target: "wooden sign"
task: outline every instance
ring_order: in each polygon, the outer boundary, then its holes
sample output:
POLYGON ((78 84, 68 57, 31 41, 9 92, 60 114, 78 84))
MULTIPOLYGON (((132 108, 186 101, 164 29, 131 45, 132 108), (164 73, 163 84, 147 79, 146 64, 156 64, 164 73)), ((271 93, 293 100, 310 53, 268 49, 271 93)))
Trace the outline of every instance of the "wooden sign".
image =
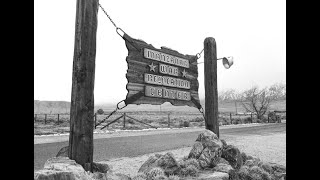
POLYGON ((128 66, 126 77, 128 81, 126 88, 128 90, 127 99, 141 91, 144 95, 129 104, 148 104, 159 105, 169 101, 172 105, 179 106, 187 105, 189 106, 198 107, 194 104, 194 100, 199 103, 198 87, 199 87, 198 79, 197 56, 189 55, 184 55, 174 50, 162 46, 161 49, 157 49, 141 40, 131 38, 126 33, 124 37, 128 51, 128 55, 126 59, 128 66))

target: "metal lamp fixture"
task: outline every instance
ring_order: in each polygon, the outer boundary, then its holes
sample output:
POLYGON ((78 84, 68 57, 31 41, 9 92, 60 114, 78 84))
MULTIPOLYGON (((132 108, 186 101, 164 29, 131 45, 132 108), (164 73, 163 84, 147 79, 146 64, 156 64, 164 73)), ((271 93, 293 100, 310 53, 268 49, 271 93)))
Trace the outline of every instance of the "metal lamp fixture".
MULTIPOLYGON (((217 60, 221 60, 222 59, 223 66, 227 69, 228 69, 233 65, 234 61, 233 60, 233 56, 229 56, 229 57, 218 58, 217 60)), ((198 64, 205 63, 203 62, 198 62, 200 63, 196 63, 198 64)))
POLYGON ((227 69, 229 69, 233 64, 233 57, 231 56, 227 57, 225 57, 217 59, 218 60, 222 59, 223 66, 227 69))

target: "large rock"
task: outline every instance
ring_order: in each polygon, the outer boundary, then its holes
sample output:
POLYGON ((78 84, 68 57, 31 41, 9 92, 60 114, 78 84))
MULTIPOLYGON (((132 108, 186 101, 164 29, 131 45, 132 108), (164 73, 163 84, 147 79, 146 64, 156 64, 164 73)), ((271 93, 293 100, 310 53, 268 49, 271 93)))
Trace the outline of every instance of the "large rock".
POLYGON ((148 159, 145 163, 144 162, 140 168, 139 167, 138 173, 147 173, 153 168, 158 167, 162 168, 166 175, 174 174, 178 174, 180 169, 178 162, 175 159, 172 153, 170 152, 167 153, 163 155, 157 154, 148 158, 148 159))
POLYGON ((198 159, 200 156, 204 148, 201 142, 198 142, 194 143, 190 152, 188 156, 188 158, 193 158, 198 159))
POLYGON ((107 178, 104 180, 130 180, 132 179, 128 176, 120 173, 107 173, 107 178))
POLYGON ((232 172, 233 170, 234 172, 234 170, 231 165, 229 165, 222 163, 220 163, 216 165, 213 169, 215 171, 228 173, 228 174, 232 172))
POLYGON ((68 157, 68 154, 69 150, 68 146, 61 148, 57 154, 56 157, 68 157))
POLYGON ((213 167, 217 164, 220 159, 222 151, 223 144, 219 139, 216 134, 209 130, 205 130, 205 131, 199 134, 194 145, 193 146, 188 156, 188 158, 194 158, 198 160, 200 165, 202 168, 213 167))
POLYGON ((44 166, 44 168, 38 171, 34 172, 34 180, 91 180, 93 179, 90 174, 90 173, 86 172, 80 164, 78 164, 73 160, 71 160, 67 157, 56 157, 48 159, 44 166))
POLYGON ((104 163, 93 162, 92 165, 92 171, 94 172, 107 173, 110 169, 109 165, 104 163))
POLYGON ((243 164, 242 156, 238 148, 232 145, 228 145, 222 150, 222 154, 221 157, 227 160, 234 169, 239 169, 243 164))
POLYGON ((230 163, 228 161, 221 157, 217 163, 217 164, 221 163, 225 164, 230 165, 230 163))
POLYGON ((195 177, 187 177, 181 179, 185 180, 229 180, 229 175, 227 173, 221 172, 204 171, 200 173, 199 176, 195 177))
POLYGON ((286 167, 282 165, 274 163, 269 163, 270 167, 271 165, 272 170, 270 174, 272 174, 275 178, 276 179, 282 179, 280 178, 286 179, 286 167))
POLYGON ((34 173, 34 180, 108 180, 127 180, 131 178, 126 176, 127 175, 109 173, 110 168, 107 164, 101 163, 96 163, 94 162, 92 163, 93 173, 84 170, 84 168, 79 164, 72 160, 67 157, 59 156, 60 157, 56 157, 48 159, 44 165, 44 168, 35 172, 34 173))
POLYGON ((236 175, 236 171, 231 167, 233 166, 223 163, 218 163, 214 168, 213 170, 219 172, 221 172, 228 173, 228 174, 230 178, 230 179, 234 179, 236 175))

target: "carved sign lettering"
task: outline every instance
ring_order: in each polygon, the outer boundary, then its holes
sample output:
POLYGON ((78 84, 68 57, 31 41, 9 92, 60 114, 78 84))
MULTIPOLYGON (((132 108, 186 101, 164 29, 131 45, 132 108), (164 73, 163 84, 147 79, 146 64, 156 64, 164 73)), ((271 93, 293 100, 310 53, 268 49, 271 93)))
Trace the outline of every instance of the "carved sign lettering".
POLYGON ((169 48, 161 47, 161 49, 157 49, 141 40, 134 39, 125 34, 124 39, 126 39, 126 46, 128 50, 128 55, 126 59, 128 64, 128 68, 126 76, 128 83, 126 87, 128 91, 127 99, 140 92, 144 94, 130 104, 152 104, 159 105, 165 102, 169 102, 173 105, 178 106, 186 105, 196 107, 194 103, 191 99, 193 99, 199 102, 198 89, 199 85, 198 80, 197 56, 189 55, 185 55, 169 48))

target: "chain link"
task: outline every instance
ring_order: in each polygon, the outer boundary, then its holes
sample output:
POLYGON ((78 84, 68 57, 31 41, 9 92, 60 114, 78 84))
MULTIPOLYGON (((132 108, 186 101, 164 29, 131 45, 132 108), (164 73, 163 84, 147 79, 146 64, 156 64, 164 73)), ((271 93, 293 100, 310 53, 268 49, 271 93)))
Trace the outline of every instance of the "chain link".
POLYGON ((204 111, 202 106, 199 110, 200 112, 203 116, 203 117, 205 121, 205 116, 204 111))
POLYGON ((107 16, 114 26, 118 29, 118 28, 114 22, 104 9, 100 4, 99 2, 99 5, 100 7, 107 16))
POLYGON ((196 54, 197 58, 199 59, 201 57, 201 53, 205 50, 203 48, 201 52, 196 54))

